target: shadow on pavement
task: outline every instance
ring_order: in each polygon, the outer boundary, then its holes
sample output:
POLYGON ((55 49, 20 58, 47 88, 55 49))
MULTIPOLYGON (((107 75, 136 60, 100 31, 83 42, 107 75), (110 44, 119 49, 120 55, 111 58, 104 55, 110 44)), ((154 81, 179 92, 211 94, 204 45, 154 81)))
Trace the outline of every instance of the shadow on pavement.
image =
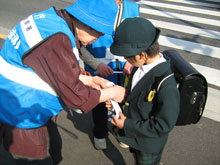
MULTIPOLYGON (((80 114, 76 112, 73 110, 65 110, 67 113, 67 119, 69 119, 73 124, 76 129, 87 134, 88 135, 91 142, 94 146, 93 141, 93 136, 92 132, 93 126, 93 121, 92 121, 90 113, 86 114, 80 114)), ((103 152, 110 161, 114 164, 119 164, 121 165, 126 164, 123 158, 123 157, 120 152, 111 141, 107 136, 106 140, 107 144, 107 148, 106 150, 102 150, 103 152)))

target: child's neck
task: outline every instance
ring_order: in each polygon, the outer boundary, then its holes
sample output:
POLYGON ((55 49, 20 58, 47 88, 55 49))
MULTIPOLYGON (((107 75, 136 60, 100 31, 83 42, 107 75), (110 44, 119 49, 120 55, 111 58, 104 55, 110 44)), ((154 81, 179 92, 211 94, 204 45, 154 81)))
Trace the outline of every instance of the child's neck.
POLYGON ((158 54, 152 58, 150 58, 148 57, 146 61, 145 65, 148 64, 150 64, 160 59, 161 57, 160 53, 158 54))

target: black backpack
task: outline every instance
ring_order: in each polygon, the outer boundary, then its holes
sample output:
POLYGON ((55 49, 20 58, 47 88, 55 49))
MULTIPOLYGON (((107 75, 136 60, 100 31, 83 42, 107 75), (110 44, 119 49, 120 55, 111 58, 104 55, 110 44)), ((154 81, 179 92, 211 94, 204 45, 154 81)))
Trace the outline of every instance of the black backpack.
POLYGON ((171 68, 172 72, 168 71, 165 72, 161 77, 157 78, 153 86, 153 87, 157 93, 158 92, 161 84, 168 78, 174 74, 175 77, 178 85, 178 87, 180 94, 180 110, 178 118, 176 124, 177 126, 181 126, 191 124, 195 124, 201 119, 204 109, 206 103, 208 90, 207 86, 207 82, 204 76, 200 73, 194 68, 178 54, 178 52, 174 50, 167 50, 162 53, 167 56, 171 59, 171 68))

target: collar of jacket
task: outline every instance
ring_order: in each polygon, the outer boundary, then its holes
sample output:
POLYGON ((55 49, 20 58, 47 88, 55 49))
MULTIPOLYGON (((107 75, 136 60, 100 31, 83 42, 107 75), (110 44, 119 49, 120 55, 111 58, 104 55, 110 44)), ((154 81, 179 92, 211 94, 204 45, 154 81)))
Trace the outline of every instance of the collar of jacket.
MULTIPOLYGON (((145 75, 144 76, 137 84, 129 94, 125 101, 127 101, 131 100, 137 97, 140 93, 140 91, 146 90, 148 89, 150 90, 152 85, 155 81, 157 77, 159 77, 170 68, 170 59, 167 59, 167 57, 166 57, 167 61, 159 64, 153 68, 145 75)), ((130 82, 131 82, 133 76, 136 71, 134 72, 132 72, 129 82, 130 82)), ((129 83, 128 86, 130 89, 131 84, 129 83)))

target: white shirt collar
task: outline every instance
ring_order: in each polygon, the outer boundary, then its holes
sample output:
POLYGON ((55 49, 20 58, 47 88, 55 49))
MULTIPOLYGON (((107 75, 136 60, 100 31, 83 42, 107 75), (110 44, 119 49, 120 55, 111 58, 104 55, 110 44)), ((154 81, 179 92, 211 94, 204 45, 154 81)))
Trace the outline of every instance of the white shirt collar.
POLYGON ((136 85, 141 79, 144 75, 148 73, 152 68, 161 63, 166 61, 166 60, 162 54, 160 52, 161 58, 149 64, 140 66, 135 73, 132 79, 132 83, 131 90, 133 90, 133 89, 136 85))
POLYGON ((139 67, 141 71, 145 73, 149 72, 152 68, 161 63, 166 61, 166 60, 162 54, 160 52, 161 58, 149 64, 145 65, 143 65, 139 67))

